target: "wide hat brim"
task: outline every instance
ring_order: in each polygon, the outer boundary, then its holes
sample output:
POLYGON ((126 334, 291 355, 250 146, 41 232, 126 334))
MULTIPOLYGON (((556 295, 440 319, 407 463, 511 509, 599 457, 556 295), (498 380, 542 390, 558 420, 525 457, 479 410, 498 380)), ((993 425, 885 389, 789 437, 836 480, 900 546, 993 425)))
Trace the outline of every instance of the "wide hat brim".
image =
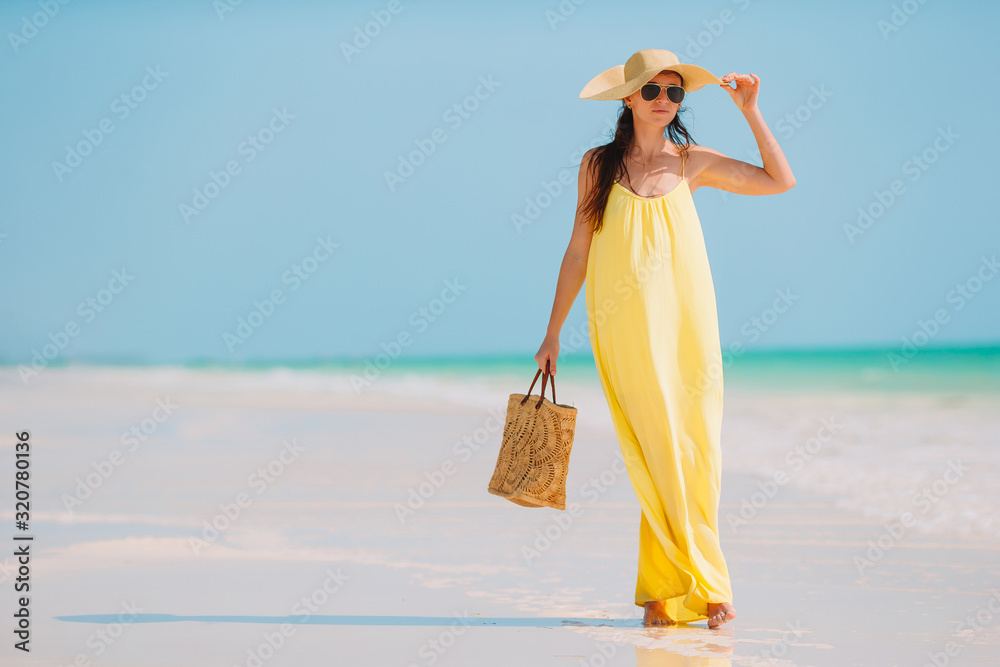
POLYGON ((675 54, 667 50, 647 49, 636 52, 625 65, 617 65, 602 72, 589 81, 579 93, 579 99, 610 100, 620 100, 634 93, 663 70, 675 71, 682 77, 683 87, 686 93, 692 92, 710 84, 723 84, 722 80, 704 68, 696 65, 679 62, 675 54))

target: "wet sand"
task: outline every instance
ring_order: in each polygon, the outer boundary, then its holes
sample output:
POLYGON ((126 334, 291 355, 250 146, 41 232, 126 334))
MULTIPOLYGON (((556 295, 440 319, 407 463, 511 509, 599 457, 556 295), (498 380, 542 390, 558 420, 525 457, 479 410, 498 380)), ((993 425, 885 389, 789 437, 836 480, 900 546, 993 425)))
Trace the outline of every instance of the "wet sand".
MULTIPOLYGON (((499 383, 470 387, 419 391, 389 382, 362 396, 294 373, 268 377, 171 370, 50 369, 27 390, 9 368, 0 370, 0 407, 7 434, 28 427, 33 435, 32 653, 14 652, 9 632, 0 652, 5 665, 202 665, 858 665, 991 664, 1000 647, 1000 549, 983 506, 975 505, 973 472, 946 486, 932 509, 922 514, 910 497, 945 474, 947 446, 931 461, 897 459, 896 465, 936 474, 914 476, 913 489, 897 488, 899 477, 870 475, 856 483, 873 486, 864 496, 822 480, 852 462, 849 447, 884 437, 884 424, 858 415, 892 415, 914 397, 867 398, 791 395, 786 398, 727 389, 721 535, 733 582, 737 619, 717 630, 697 624, 668 628, 641 628, 642 610, 633 603, 639 509, 598 390, 560 382, 560 397, 574 397, 581 412, 568 481, 567 511, 522 508, 486 492, 500 440, 494 417, 507 401, 499 383), (783 454, 819 423, 812 416, 835 404, 845 426, 794 474, 783 454), (970 518, 963 533, 947 529, 937 518, 962 516, 963 506, 970 518), (778 468, 790 473, 788 484, 768 486, 778 468), (909 505, 914 521, 892 520, 909 505)), ((14 558, 2 560, 0 610, 12 626, 14 558)), ((916 417, 947 436, 952 412, 927 408, 916 417)), ((973 396, 961 402, 991 428, 995 424, 973 396)), ((952 434, 956 446, 971 447, 967 419, 952 434)), ((13 468, 12 440, 0 443, 3 470, 13 468)), ((5 489, 0 514, 11 525, 13 500, 5 489)), ((993 462, 961 453, 980 473, 993 462)))

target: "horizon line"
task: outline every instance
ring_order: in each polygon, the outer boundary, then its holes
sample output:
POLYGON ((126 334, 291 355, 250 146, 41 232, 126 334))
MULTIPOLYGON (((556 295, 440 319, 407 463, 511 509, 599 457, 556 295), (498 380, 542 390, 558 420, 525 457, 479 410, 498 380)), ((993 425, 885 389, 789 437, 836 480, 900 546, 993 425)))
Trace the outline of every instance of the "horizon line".
MULTIPOLYGON (((252 368, 285 367, 346 367, 363 366, 386 353, 376 352, 368 355, 313 356, 300 358, 278 357, 264 357, 253 359, 210 357, 196 357, 181 361, 160 361, 130 357, 106 358, 95 354, 80 358, 64 359, 56 358, 47 360, 46 366, 65 367, 73 365, 92 366, 148 366, 252 368)), ((904 352, 900 346, 809 346, 744 349, 734 356, 759 360, 804 357, 881 356, 895 353, 902 356, 904 352)), ((392 359, 393 366, 425 366, 429 364, 447 365, 452 364, 516 363, 528 359, 533 361, 534 353, 527 352, 513 352, 401 355, 392 359)), ((918 348, 908 359, 949 356, 1000 356, 1000 341, 996 342, 918 348)), ((562 363, 594 363, 592 352, 588 347, 586 351, 561 351, 559 358, 562 363)), ((23 365, 31 365, 32 360, 22 361, 0 360, 0 368, 16 368, 23 365)), ((734 355, 733 351, 722 346, 723 355, 734 355)))

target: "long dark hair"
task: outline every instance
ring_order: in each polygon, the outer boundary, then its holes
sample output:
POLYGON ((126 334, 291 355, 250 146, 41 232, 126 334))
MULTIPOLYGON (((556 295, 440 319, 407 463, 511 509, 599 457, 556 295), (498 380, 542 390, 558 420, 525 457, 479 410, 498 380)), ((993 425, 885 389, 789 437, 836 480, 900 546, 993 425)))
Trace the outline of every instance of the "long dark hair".
MULTIPOLYGON (((627 152, 634 139, 634 125, 633 112, 623 100, 612 141, 595 149, 590 162, 590 176, 594 185, 581 207, 585 220, 592 224, 594 233, 599 233, 603 225, 603 216, 614 181, 626 173, 625 164, 627 152)), ((687 107, 680 108, 666 128, 665 133, 669 140, 686 152, 691 145, 697 145, 681 121, 679 116, 682 111, 688 111, 687 107)))

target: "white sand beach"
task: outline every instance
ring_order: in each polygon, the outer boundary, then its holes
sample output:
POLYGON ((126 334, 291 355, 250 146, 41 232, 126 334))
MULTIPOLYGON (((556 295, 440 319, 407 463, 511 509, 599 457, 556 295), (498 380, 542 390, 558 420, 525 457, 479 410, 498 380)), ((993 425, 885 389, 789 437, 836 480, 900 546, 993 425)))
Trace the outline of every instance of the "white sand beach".
POLYGON ((634 604, 639 507, 624 469, 600 385, 584 379, 559 379, 558 399, 579 409, 565 511, 523 508, 485 491, 497 457, 507 394, 526 391, 530 379, 501 375, 470 380, 444 375, 388 374, 357 394, 345 374, 287 369, 239 372, 194 369, 72 366, 46 369, 26 387, 13 367, 0 369, 0 408, 5 434, 0 443, 0 515, 5 523, 0 610, 6 623, 0 661, 5 665, 204 666, 619 665, 994 665, 1000 650, 1000 512, 996 492, 1000 461, 1000 395, 993 393, 774 391, 727 385, 725 397, 722 540, 733 581, 737 619, 714 631, 703 623, 669 628, 641 628, 642 610, 634 604), (15 431, 31 431, 31 653, 14 651, 13 476, 15 431))

